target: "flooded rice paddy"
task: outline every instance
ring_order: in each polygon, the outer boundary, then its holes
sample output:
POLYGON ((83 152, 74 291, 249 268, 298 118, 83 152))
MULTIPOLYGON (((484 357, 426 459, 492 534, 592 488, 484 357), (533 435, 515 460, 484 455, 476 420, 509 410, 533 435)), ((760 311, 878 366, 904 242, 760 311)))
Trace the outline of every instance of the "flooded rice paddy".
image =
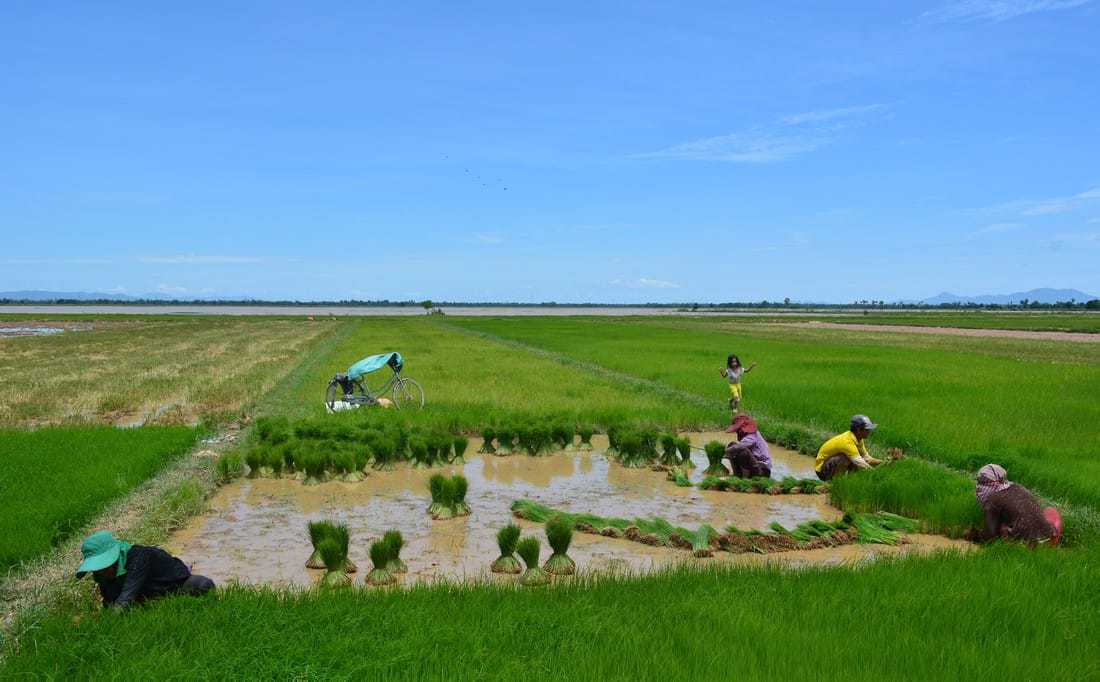
MULTIPOLYGON (((348 524, 351 534, 350 558, 360 567, 356 582, 369 570, 368 547, 387 530, 399 529, 407 540, 401 556, 410 569, 402 581, 467 580, 515 580, 515 576, 495 576, 487 567, 499 555, 494 534, 507 523, 516 523, 528 534, 535 534, 543 544, 542 561, 550 554, 541 525, 513 518, 509 508, 516 499, 528 498, 553 508, 615 517, 662 517, 676 525, 694 528, 705 522, 721 530, 732 524, 742 529, 765 528, 774 521, 790 526, 813 519, 836 520, 842 513, 828 504, 826 495, 769 495, 706 491, 675 486, 661 471, 625 468, 601 454, 607 442, 595 439, 592 452, 566 452, 540 457, 475 454, 481 440, 472 439, 465 464, 417 471, 403 464, 393 471, 375 472, 358 483, 330 482, 311 487, 291 479, 246 479, 219 489, 206 514, 195 519, 169 540, 169 549, 213 580, 306 587, 318 581, 322 572, 304 568, 311 551, 306 523, 328 517, 348 524), (430 476, 436 473, 463 473, 469 480, 470 516, 434 522, 426 512, 430 499, 426 485, 430 476)), ((713 564, 719 562, 781 562, 789 565, 853 563, 884 555, 966 545, 935 536, 911 535, 904 546, 854 545, 764 556, 717 553, 713 559, 694 559, 689 552, 575 532, 570 552, 582 573, 643 573, 682 562, 713 564)), ((773 446, 774 478, 814 476, 810 458, 773 446)), ((695 446, 716 438, 727 440, 726 434, 692 434, 695 446)), ((706 461, 701 452, 693 452, 698 480, 706 461)))

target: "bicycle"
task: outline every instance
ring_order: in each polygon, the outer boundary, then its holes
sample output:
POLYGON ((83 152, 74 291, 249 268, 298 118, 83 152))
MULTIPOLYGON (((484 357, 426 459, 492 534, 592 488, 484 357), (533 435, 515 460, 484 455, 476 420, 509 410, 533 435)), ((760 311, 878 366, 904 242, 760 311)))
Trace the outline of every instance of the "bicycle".
POLYGON ((333 412, 380 404, 380 398, 388 392, 392 395, 392 404, 397 409, 422 409, 425 403, 424 391, 416 381, 402 375, 404 363, 401 353, 390 352, 366 357, 352 365, 346 373, 337 373, 328 384, 325 403, 328 411, 333 412), (394 372, 381 388, 373 392, 364 379, 365 375, 379 370, 387 366, 394 372))

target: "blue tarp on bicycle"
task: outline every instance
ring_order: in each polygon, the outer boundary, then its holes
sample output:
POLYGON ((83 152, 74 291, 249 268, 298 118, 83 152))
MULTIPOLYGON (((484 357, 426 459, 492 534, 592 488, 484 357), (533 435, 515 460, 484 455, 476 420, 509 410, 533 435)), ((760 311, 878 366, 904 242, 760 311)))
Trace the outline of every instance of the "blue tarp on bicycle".
POLYGON ((354 364, 347 370, 347 377, 352 380, 357 380, 364 375, 378 370, 388 365, 395 372, 400 372, 403 367, 403 359, 400 353, 396 352, 389 352, 365 357, 354 364))

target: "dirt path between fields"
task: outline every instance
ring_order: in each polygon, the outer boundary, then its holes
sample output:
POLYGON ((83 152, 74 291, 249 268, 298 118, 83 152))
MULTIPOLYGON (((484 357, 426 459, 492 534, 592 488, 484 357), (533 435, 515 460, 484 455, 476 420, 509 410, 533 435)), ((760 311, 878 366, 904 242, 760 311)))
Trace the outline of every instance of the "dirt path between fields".
POLYGON ((1065 332, 962 328, 954 327, 930 327, 910 325, 892 325, 839 323, 810 321, 758 324, 762 327, 793 327, 813 329, 830 329, 856 331, 878 331, 882 332, 993 338, 1004 338, 1049 341, 1063 341, 1083 343, 1100 343, 1100 334, 1065 332))

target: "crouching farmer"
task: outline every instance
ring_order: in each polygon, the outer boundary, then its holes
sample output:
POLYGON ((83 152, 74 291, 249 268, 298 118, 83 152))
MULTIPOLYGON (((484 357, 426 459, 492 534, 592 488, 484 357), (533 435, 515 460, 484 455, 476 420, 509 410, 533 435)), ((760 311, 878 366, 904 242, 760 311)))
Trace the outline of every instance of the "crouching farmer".
POLYGON ((738 441, 729 443, 726 447, 726 456, 730 461, 731 469, 734 476, 742 478, 750 478, 759 477, 770 478, 772 465, 768 444, 759 432, 756 422, 750 417, 746 415, 738 415, 732 422, 730 429, 737 434, 738 441))
POLYGON ((985 528, 979 539, 986 540, 1001 538, 1022 540, 1033 544, 1049 542, 1057 546, 1062 533, 1062 518, 1054 507, 1041 508, 1038 499, 1026 488, 1008 481, 1005 469, 998 464, 988 464, 979 469, 976 485, 976 495, 985 515, 985 528))
POLYGON ((122 609, 152 599, 172 594, 201 595, 215 588, 213 581, 201 575, 194 575, 182 561, 158 547, 135 545, 115 539, 109 531, 98 531, 87 538, 82 545, 83 560, 75 575, 79 579, 90 572, 100 591, 104 606, 122 609))
POLYGON ((877 425, 864 415, 857 415, 851 418, 850 430, 826 441, 820 448, 815 461, 815 471, 821 481, 827 481, 838 475, 857 469, 866 469, 880 465, 881 461, 871 456, 865 442, 877 425))

